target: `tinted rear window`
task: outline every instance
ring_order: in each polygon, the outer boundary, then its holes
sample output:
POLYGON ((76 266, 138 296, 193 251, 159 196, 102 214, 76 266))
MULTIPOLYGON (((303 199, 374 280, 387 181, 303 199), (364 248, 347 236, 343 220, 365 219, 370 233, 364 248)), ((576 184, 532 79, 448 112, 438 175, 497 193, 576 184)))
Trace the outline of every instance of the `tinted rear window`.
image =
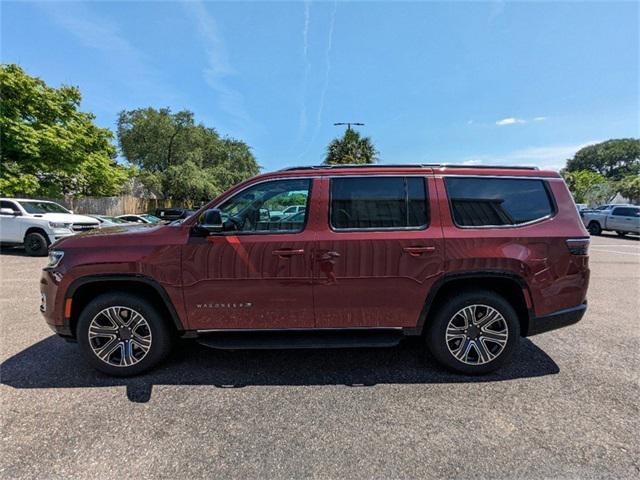
POLYGON ((535 179, 464 178, 447 177, 445 181, 452 213, 456 224, 460 226, 487 226, 516 225, 526 223, 546 217, 552 214, 554 210, 547 190, 544 181, 535 179))
POLYGON ((428 220, 425 179, 420 177, 346 177, 331 179, 331 226, 337 229, 364 229, 423 228, 427 226, 428 220))

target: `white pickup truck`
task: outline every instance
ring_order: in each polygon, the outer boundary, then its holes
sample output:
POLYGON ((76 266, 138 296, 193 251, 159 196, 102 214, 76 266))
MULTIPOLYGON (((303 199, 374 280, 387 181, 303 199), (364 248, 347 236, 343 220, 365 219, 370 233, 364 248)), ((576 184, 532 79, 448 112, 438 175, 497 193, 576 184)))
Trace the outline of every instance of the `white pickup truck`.
POLYGON ((33 256, 43 256, 47 255, 49 245, 58 239, 67 236, 83 231, 99 227, 99 221, 91 217, 74 214, 60 205, 51 201, 7 198, 0 198, 0 242, 1 246, 10 245, 24 245, 26 253, 33 256))
POLYGON ((591 235, 600 235, 603 230, 608 230, 615 231, 618 235, 623 236, 629 233, 640 234, 640 206, 624 205, 620 206, 612 206, 608 209, 600 210, 584 211, 580 213, 584 224, 591 235))

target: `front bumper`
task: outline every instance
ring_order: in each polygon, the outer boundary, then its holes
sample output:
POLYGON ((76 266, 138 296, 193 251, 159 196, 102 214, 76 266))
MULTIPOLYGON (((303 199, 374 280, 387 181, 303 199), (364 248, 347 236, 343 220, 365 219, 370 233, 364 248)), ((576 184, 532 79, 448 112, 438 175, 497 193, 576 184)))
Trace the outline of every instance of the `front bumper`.
POLYGON ((48 234, 49 239, 51 244, 60 239, 68 237, 75 235, 76 232, 75 232, 68 230, 69 231, 61 230, 54 230, 53 232, 48 234))
POLYGON ((60 277, 55 271, 44 269, 41 276, 40 283, 40 291, 41 295, 40 310, 49 328, 57 334, 67 338, 73 336, 70 326, 69 319, 64 317, 64 299, 60 294, 60 277))
POLYGON ((535 335, 560 328, 574 324, 580 321, 586 312, 587 306, 586 300, 584 303, 576 306, 554 312, 550 314, 539 317, 534 317, 530 318, 527 332, 527 336, 535 335))

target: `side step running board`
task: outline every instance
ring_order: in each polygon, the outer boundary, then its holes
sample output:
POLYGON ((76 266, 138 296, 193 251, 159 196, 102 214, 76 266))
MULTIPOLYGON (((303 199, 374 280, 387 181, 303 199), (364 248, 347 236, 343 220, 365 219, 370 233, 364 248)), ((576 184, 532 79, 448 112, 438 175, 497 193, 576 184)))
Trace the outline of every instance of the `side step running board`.
POLYGON ((338 330, 287 330, 279 331, 275 330, 263 331, 249 330, 245 332, 241 331, 202 333, 197 339, 198 343, 211 348, 222 349, 295 349, 326 348, 384 347, 391 347, 399 344, 403 337, 402 331, 398 329, 340 329, 338 330))

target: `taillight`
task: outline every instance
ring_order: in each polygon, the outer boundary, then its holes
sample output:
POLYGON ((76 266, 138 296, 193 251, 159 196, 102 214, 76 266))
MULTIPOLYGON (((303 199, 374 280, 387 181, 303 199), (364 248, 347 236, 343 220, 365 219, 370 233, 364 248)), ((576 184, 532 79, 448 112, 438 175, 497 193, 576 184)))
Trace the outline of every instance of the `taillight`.
POLYGON ((566 244, 570 253, 574 255, 588 255, 588 249, 590 242, 590 237, 585 237, 583 238, 571 238, 566 240, 566 244))

